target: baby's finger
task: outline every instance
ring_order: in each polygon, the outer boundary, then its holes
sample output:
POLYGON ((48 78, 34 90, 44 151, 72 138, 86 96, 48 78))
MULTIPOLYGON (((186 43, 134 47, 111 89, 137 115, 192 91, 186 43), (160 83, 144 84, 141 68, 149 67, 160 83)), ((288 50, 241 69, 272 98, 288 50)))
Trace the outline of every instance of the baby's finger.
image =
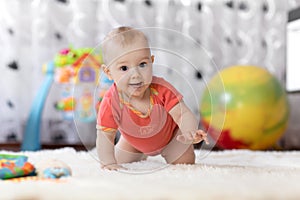
POLYGON ((197 130, 196 133, 197 135, 206 136, 207 136, 207 133, 202 130, 197 130))
POLYGON ((209 142, 208 138, 204 137, 206 138, 203 139, 208 146, 209 142))
POLYGON ((208 137, 207 139, 207 134, 206 134, 202 136, 202 140, 204 140, 206 144, 209 144, 208 137))
POLYGON ((203 138, 203 136, 198 134, 195 134, 193 138, 195 142, 195 140, 202 140, 203 138))
POLYGON ((209 142, 207 138, 207 133, 201 130, 197 130, 195 135, 195 139, 198 138, 196 139, 200 139, 200 141, 204 140, 206 144, 209 144, 209 142))

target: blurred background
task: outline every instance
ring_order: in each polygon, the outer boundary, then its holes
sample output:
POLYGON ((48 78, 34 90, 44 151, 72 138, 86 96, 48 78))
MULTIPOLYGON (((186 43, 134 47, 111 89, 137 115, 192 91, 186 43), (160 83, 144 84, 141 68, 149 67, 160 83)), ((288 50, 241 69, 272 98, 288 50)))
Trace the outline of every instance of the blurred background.
MULTIPOLYGON (((99 45, 105 35, 113 28, 124 25, 145 29, 154 44, 156 53, 163 56, 156 56, 161 65, 177 65, 186 63, 182 59, 176 60, 172 54, 159 50, 160 47, 184 56, 191 62, 190 66, 182 67, 175 72, 169 68, 155 72, 172 82, 185 96, 191 109, 197 114, 202 91, 205 85, 205 80, 217 71, 232 65, 254 65, 266 68, 279 80, 284 88, 286 84, 286 71, 287 27, 289 19, 289 12, 300 6, 300 0, 151 0, 0 0, 0 46, 2 51, 0 58, 0 143, 9 145, 20 144, 23 139, 23 134, 33 101, 46 76, 42 71, 42 66, 53 59, 60 50, 70 47, 76 48, 95 47, 99 45), (185 79, 189 79, 189 85, 193 90, 193 94, 187 90, 178 77, 182 73, 185 79), (201 46, 201 50, 194 50, 195 45, 201 46), (191 97, 196 95, 196 100, 191 97)), ((41 140, 43 144, 79 145, 83 142, 94 144, 95 134, 95 121, 75 123, 71 120, 65 119, 55 106, 65 87, 59 84, 53 84, 51 88, 44 107, 41 124, 41 140)), ((300 110, 299 106, 300 96, 296 91, 288 91, 288 98, 291 106, 289 124, 287 129, 277 145, 284 149, 300 149, 300 110)))

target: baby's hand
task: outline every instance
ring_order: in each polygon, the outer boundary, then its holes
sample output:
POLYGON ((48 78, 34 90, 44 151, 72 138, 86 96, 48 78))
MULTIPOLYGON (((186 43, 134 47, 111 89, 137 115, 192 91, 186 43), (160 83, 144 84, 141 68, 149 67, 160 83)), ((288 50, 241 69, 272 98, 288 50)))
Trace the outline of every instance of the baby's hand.
POLYGON ((194 130, 196 131, 192 131, 186 132, 180 135, 178 135, 176 139, 180 142, 186 144, 196 144, 204 140, 206 144, 209 144, 207 137, 207 133, 201 130, 194 130))
POLYGON ((107 165, 102 165, 101 168, 103 169, 112 170, 116 170, 114 171, 119 170, 125 170, 127 169, 122 166, 117 164, 109 164, 107 165))

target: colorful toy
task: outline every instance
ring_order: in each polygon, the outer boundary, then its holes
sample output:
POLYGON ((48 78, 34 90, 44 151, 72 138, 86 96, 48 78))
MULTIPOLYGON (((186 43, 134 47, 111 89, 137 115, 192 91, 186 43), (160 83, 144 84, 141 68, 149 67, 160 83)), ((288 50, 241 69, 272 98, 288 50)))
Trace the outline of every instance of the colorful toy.
POLYGON ((74 63, 82 57, 82 55, 90 54, 92 51, 92 49, 90 48, 84 48, 74 49, 71 47, 69 48, 63 49, 56 55, 55 56, 54 61, 54 65, 57 67, 64 67, 72 65, 74 63))
POLYGON ((39 177, 44 178, 49 178, 54 179, 71 176, 72 174, 71 168, 65 163, 62 161, 55 159, 51 159, 49 160, 43 161, 39 163, 36 165, 37 169, 37 173, 39 177))
POLYGON ((27 157, 25 156, 20 155, 0 154, 0 179, 7 179, 25 176, 32 175, 36 174, 35 173, 35 168, 31 163, 27 162, 27 157))
POLYGON ((75 49, 69 48, 61 51, 56 55, 54 60, 56 65, 55 72, 55 82, 63 86, 61 98, 56 105, 57 110, 61 111, 63 118, 68 120, 72 120, 74 116, 82 121, 87 122, 95 120, 95 114, 93 111, 93 102, 92 93, 96 85, 99 74, 100 68, 100 59, 92 53, 92 49, 88 48, 79 49, 75 49), (74 86, 75 90, 69 89, 74 86))
POLYGON ((89 121, 89 117, 94 117, 93 112, 94 106, 92 106, 93 104, 93 98, 92 94, 90 90, 85 90, 79 100, 79 109, 77 110, 81 111, 78 113, 80 118, 83 119, 87 119, 87 121, 89 121))
POLYGON ((71 96, 67 96, 67 97, 60 99, 55 105, 55 107, 57 110, 62 112, 62 116, 64 119, 71 120, 73 119, 73 114, 74 110, 76 107, 76 99, 75 99, 71 96))
POLYGON ((233 66, 224 69, 210 80, 205 91, 204 91, 200 107, 201 121, 203 125, 212 137, 217 141, 217 145, 221 148, 228 149, 242 149, 246 148, 255 150, 260 149, 266 149, 272 147, 283 134, 287 127, 289 116, 289 108, 287 96, 283 88, 277 79, 264 68, 253 66, 233 66), (222 80, 225 87, 221 87, 219 76, 222 80), (220 131, 221 135, 219 136, 220 131))
POLYGON ((25 129, 22 145, 22 150, 36 150, 40 149, 40 126, 42 113, 46 98, 49 92, 50 86, 52 85, 53 81, 61 86, 62 90, 61 97, 57 102, 56 107, 62 114, 63 119, 69 120, 73 120, 74 116, 81 121, 86 122, 95 120, 96 116, 92 109, 94 108, 93 101, 91 101, 91 96, 96 86, 100 69, 101 57, 98 55, 93 53, 91 48, 82 48, 78 49, 69 48, 61 50, 55 57, 53 61, 43 66, 43 70, 46 74, 46 79, 34 100, 28 120, 25 129))
POLYGON ((76 108, 76 100, 72 97, 66 97, 68 98, 61 99, 61 100, 57 102, 56 106, 55 106, 57 110, 66 111, 73 111, 74 109, 75 106, 76 108))
POLYGON ((68 83, 72 84, 79 83, 95 83, 97 80, 99 74, 101 59, 102 58, 92 53, 92 48, 82 48, 78 49, 68 48, 62 50, 56 55, 54 59, 55 71, 55 81, 58 83, 68 83))

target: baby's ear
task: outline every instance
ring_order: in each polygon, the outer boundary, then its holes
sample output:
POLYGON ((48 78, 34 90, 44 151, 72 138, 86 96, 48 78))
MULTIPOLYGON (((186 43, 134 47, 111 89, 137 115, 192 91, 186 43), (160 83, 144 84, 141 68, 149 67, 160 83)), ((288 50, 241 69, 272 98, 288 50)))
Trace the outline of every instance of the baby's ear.
POLYGON ((154 61, 154 57, 156 56, 152 55, 151 54, 151 58, 152 64, 154 61))
POLYGON ((101 67, 103 71, 108 77, 111 81, 112 79, 110 72, 109 67, 104 64, 102 64, 101 67))

